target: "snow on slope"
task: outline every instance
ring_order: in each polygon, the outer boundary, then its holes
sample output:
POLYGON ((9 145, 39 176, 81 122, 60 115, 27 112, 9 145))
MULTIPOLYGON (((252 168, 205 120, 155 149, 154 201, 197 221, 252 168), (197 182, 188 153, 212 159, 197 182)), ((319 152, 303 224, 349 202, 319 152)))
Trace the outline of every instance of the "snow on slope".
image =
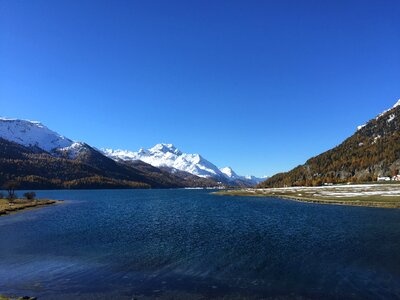
POLYGON ((120 150, 104 149, 102 150, 105 155, 115 160, 122 160, 126 161, 133 160, 140 160, 156 167, 167 167, 187 172, 197 176, 207 178, 222 179, 230 181, 239 180, 254 185, 266 179, 250 176, 241 176, 237 174, 229 167, 222 168, 220 169, 210 162, 198 154, 191 154, 183 153, 172 144, 158 144, 153 147, 154 148, 146 149, 141 148, 138 152, 134 152, 126 150, 120 150))
POLYGON ((225 168, 220 168, 220 171, 226 176, 231 179, 240 179, 243 177, 238 175, 231 169, 233 168, 229 167, 223 167, 225 168))
POLYGON ((244 176, 247 180, 255 185, 264 181, 268 179, 269 177, 270 176, 257 177, 249 175, 250 176, 244 176))
POLYGON ((61 148, 70 147, 73 143, 73 141, 49 129, 39 122, 33 121, 14 119, 0 118, 0 138, 1 138, 20 144, 27 147, 37 147, 49 152, 57 148, 61 148))
POLYGON ((385 115, 386 113, 390 111, 399 106, 400 106, 400 98, 393 107, 387 110, 386 110, 377 116, 376 119, 378 119, 385 115))
POLYGON ((173 168, 193 174, 202 177, 219 177, 224 175, 215 165, 208 161, 198 154, 189 154, 183 153, 171 144, 156 144, 153 148, 147 149, 141 149, 137 152, 134 152, 126 150, 121 150, 103 149, 104 154, 116 160, 140 160, 150 164, 156 167, 166 167, 173 168))
MULTIPOLYGON (((386 110, 377 116, 376 119, 377 120, 383 116, 390 111, 399 106, 400 106, 400 98, 394 105, 394 106, 387 110, 386 110)), ((394 120, 394 118, 397 116, 393 114, 388 118, 388 123, 389 123, 394 120)), ((357 127, 357 131, 358 131, 365 127, 368 124, 364 124, 357 127)))
POLYGON ((237 174, 233 171, 231 167, 223 167, 225 168, 220 168, 220 171, 227 177, 232 180, 238 180, 245 181, 254 185, 255 185, 267 179, 267 177, 257 178, 259 177, 251 176, 252 175, 245 176, 241 176, 237 174))
POLYGON ((67 157, 70 159, 76 159, 80 154, 88 149, 88 147, 86 144, 79 142, 73 142, 70 146, 61 148, 58 148, 57 151, 58 153, 62 153, 67 157))
MULTIPOLYGON (((216 179, 238 180, 247 181, 251 184, 259 179, 252 176, 239 176, 229 167, 220 169, 216 166, 198 154, 189 154, 183 153, 171 144, 157 144, 153 148, 147 149, 141 149, 137 152, 122 150, 103 149, 102 152, 107 156, 116 160, 140 160, 150 164, 156 167, 167 167, 187 172, 205 178, 210 177, 216 179)), ((0 118, 0 138, 20 144, 27 147, 36 147, 51 153, 56 156, 62 155, 72 159, 76 158, 89 147, 83 143, 73 141, 49 129, 39 122, 26 120, 4 118, 0 118)))

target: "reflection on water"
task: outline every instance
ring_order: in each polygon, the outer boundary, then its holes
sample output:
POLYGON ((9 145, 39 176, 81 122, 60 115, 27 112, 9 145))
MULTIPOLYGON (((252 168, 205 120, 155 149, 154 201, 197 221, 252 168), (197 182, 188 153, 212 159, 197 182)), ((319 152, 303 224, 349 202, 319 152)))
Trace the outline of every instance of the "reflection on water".
POLYGON ((123 190, 119 191, 39 191, 38 196, 67 200, 65 204, 0 218, 0 294, 37 296, 41 299, 167 299, 340 299, 355 299, 400 298, 400 210, 306 204, 275 199, 239 197, 234 198, 209 195, 209 191, 193 190, 123 190))

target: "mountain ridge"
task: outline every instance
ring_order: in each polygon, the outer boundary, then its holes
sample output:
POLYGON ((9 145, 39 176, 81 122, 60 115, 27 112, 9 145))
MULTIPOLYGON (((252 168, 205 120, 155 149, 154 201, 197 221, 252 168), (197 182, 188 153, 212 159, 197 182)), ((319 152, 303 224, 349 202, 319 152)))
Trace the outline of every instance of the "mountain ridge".
POLYGON ((192 174, 204 178, 211 178, 222 183, 243 186, 249 186, 257 184, 260 181, 255 177, 246 178, 245 176, 239 176, 230 167, 219 168, 199 154, 189 154, 181 151, 172 144, 164 143, 160 143, 148 149, 140 148, 137 152, 126 150, 117 149, 115 150, 106 148, 102 150, 105 155, 116 160, 127 161, 141 160, 153 166, 161 168, 165 167, 166 168, 174 169, 192 174))
MULTIPOLYGON (((0 148, 4 149, 0 153, 0 187, 5 185, 7 181, 12 181, 20 187, 57 188, 125 188, 140 187, 173 188, 196 187, 220 187, 224 178, 218 168, 198 154, 186 155, 181 162, 190 161, 194 162, 192 169, 182 170, 161 164, 157 167, 142 161, 126 160, 111 158, 98 149, 83 142, 78 142, 63 136, 51 130, 40 122, 10 118, 0 118, 0 148), (198 176, 215 170, 217 177, 198 176)), ((170 144, 158 144, 149 150, 140 149, 139 153, 144 154, 150 151, 154 153, 179 156, 184 154, 170 144)), ((229 184, 238 185, 245 185, 249 183, 230 181, 229 184)))
POLYGON ((4 187, 9 181, 19 188, 122 188, 173 188, 196 187, 214 187, 219 186, 217 182, 186 174, 174 174, 167 171, 152 167, 145 163, 128 164, 116 161, 106 156, 99 150, 83 142, 77 142, 63 136, 48 128, 40 122, 10 118, 0 118, 0 187, 4 187))
POLYGON ((374 181, 381 176, 389 176, 398 175, 400 168, 400 100, 398 100, 394 106, 380 114, 363 125, 357 127, 357 131, 343 142, 337 146, 321 154, 311 158, 304 164, 298 166, 290 171, 277 174, 258 185, 259 188, 293 186, 306 186, 336 183, 359 182, 369 182, 374 181))

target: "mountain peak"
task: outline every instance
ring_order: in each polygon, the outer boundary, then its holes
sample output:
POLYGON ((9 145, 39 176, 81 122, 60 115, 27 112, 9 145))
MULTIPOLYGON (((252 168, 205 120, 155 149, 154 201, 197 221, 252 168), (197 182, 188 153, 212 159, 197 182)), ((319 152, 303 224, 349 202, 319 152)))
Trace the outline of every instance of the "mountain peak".
POLYGON ((0 122, 5 122, 10 124, 13 123, 17 123, 30 125, 48 129, 48 128, 41 123, 42 122, 31 120, 27 120, 14 118, 0 117, 0 122))
POLYGON ((397 108, 396 107, 400 106, 400 98, 393 107, 393 108, 397 108))
POLYGON ((233 171, 233 169, 229 166, 226 167, 220 169, 222 170, 231 171, 233 171))
POLYGON ((114 159, 125 160, 141 160, 156 167, 167 167, 187 172, 200 177, 208 177, 223 176, 222 172, 214 165, 202 157, 198 154, 189 154, 183 153, 172 144, 164 143, 160 143, 147 150, 142 148, 138 152, 134 152, 125 150, 119 150, 103 149, 103 152, 108 156, 114 159))
POLYGON ((147 152, 147 150, 143 148, 140 148, 138 152, 138 154, 146 154, 147 152))
POLYGON ((239 177, 233 170, 231 167, 227 166, 228 167, 220 168, 220 170, 221 172, 230 178, 235 178, 239 177))
MULTIPOLYGON (((101 149, 100 152, 95 148, 81 142, 76 142, 67 138, 48 128, 40 122, 0 117, 0 143, 12 142, 33 149, 25 149, 26 151, 34 153, 40 149, 48 152, 45 156, 49 155, 60 159, 73 160, 90 164, 97 168, 104 170, 109 167, 113 169, 117 167, 108 157, 120 163, 124 161, 135 161, 140 160, 157 168, 168 168, 173 173, 177 170, 183 171, 200 177, 213 179, 209 182, 213 187, 213 182, 247 185, 254 184, 253 180, 247 180, 245 177, 239 176, 229 167, 223 168, 223 173, 213 164, 197 153, 193 154, 183 153, 172 144, 166 143, 160 143, 149 149, 142 148, 137 152, 126 150, 101 149), (108 158, 106 159, 103 154, 108 158)), ((187 174, 179 178, 186 181, 187 174)))
POLYGON ((151 152, 160 152, 167 153, 169 152, 178 155, 182 154, 181 153, 173 144, 162 143, 158 143, 160 144, 157 144, 153 147, 148 150, 151 152))
POLYGON ((27 147, 37 147, 49 152, 57 148, 62 148, 72 146, 73 141, 49 129, 40 122, 34 121, 6 118, 2 117, 0 120, 0 138, 8 140, 27 147))
POLYGON ((140 160, 155 167, 165 167, 186 172, 200 177, 217 179, 218 180, 233 183, 238 180, 243 184, 248 184, 252 185, 261 182, 258 178, 253 177, 249 179, 234 172, 231 167, 226 167, 220 169, 199 154, 193 154, 183 153, 172 144, 160 143, 147 150, 142 148, 138 152, 134 152, 126 150, 119 150, 103 149, 103 153, 115 160, 123 160, 127 161, 140 160))

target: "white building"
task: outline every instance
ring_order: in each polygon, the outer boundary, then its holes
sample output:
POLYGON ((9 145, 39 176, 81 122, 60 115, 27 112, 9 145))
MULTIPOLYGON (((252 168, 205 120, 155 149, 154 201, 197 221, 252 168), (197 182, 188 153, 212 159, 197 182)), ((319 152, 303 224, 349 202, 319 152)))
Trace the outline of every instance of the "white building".
POLYGON ((397 175, 392 177, 392 181, 400 181, 400 175, 397 175))
POLYGON ((383 181, 391 181, 391 178, 389 177, 378 177, 377 180, 378 181, 382 182, 383 181))

